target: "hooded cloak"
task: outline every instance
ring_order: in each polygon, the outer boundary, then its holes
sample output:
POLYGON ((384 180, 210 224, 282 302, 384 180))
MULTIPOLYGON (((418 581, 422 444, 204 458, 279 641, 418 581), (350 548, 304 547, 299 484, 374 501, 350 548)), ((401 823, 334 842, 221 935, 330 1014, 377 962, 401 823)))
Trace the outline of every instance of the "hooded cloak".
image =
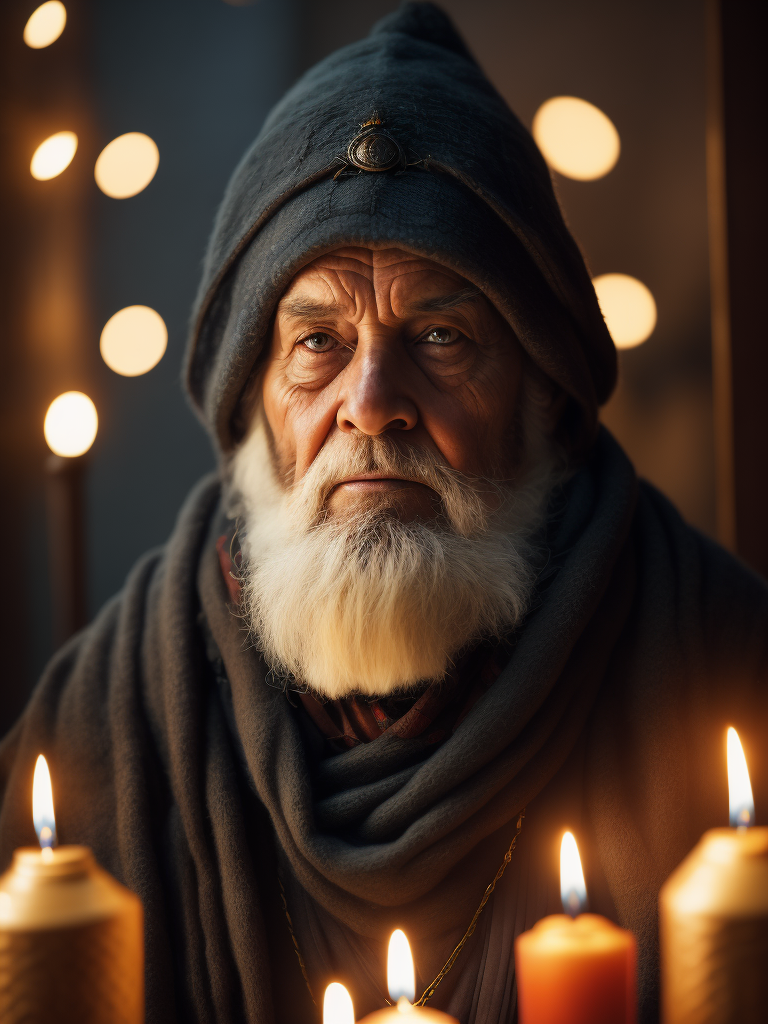
MULTIPOLYGON (((34 763, 41 750, 51 763, 61 841, 89 843, 102 864, 140 895, 146 914, 148 1024, 279 1024, 321 1019, 303 980, 282 905, 281 884, 312 985, 339 977, 350 985, 360 1015, 382 999, 385 943, 392 926, 403 926, 413 941, 421 990, 446 960, 494 874, 525 810, 518 847, 472 938, 432 1000, 467 1024, 507 1024, 516 1018, 513 938, 557 907, 556 841, 567 826, 579 836, 592 908, 632 929, 639 941, 641 1022, 656 1020, 657 976, 657 889, 706 827, 724 823, 728 806, 723 751, 725 726, 738 727, 752 764, 758 816, 768 803, 768 763, 759 754, 767 723, 768 589, 759 578, 686 524, 658 492, 641 482, 611 436, 602 430, 550 512, 547 573, 498 678, 438 748, 390 734, 330 757, 311 741, 297 708, 272 681, 231 606, 215 546, 224 525, 220 482, 206 478, 190 495, 168 544, 137 564, 121 593, 52 659, 25 713, 0 748, 0 856, 5 867, 15 846, 34 842, 29 804, 34 763)), ((224 453, 235 443, 232 415, 257 358, 265 324, 284 281, 321 246, 383 238, 461 265, 509 317, 529 353, 569 393, 592 434, 596 404, 610 389, 614 368, 583 265, 565 231, 531 142, 485 80, 442 15, 429 5, 410 5, 369 37, 318 66, 278 107, 232 181, 212 243, 189 361, 190 390, 224 453), (395 132, 396 94, 404 112, 403 144, 454 169, 355 174, 333 180, 327 167, 377 102, 395 132), (519 262, 498 267, 468 247, 482 242, 481 226, 460 250, 452 227, 433 228, 444 207, 418 206, 417 197, 431 204, 451 196, 519 262), (457 120, 476 142, 446 130, 457 120), (526 293, 507 269, 524 268, 526 293)))

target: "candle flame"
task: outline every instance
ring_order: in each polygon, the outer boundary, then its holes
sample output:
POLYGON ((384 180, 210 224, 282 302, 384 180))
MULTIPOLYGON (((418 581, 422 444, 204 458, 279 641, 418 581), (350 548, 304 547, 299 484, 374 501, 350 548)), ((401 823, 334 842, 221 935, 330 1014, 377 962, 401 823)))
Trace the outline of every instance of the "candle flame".
POLYGON ((325 992, 323 1007, 323 1024, 355 1024, 354 1011, 352 1001, 348 991, 343 984, 335 982, 328 985, 325 992))
POLYGON ((414 966, 408 939, 402 930, 398 929, 393 932, 389 942, 388 955, 387 978, 389 995, 393 1003, 398 1003, 401 998, 405 998, 409 1003, 413 1003, 415 996, 415 981, 414 966))
POLYGON ((565 832, 562 838, 560 856, 560 880, 561 898, 564 912, 572 917, 576 917, 580 913, 585 910, 587 901, 586 887, 580 858, 575 838, 571 832, 565 832))
POLYGON ((56 843, 56 830, 50 773, 45 756, 39 755, 35 767, 33 785, 33 821, 40 845, 44 849, 53 847, 56 843))
POLYGON ((737 827, 741 828, 753 826, 755 819, 752 789, 746 761, 741 743, 738 734, 734 728, 729 727, 727 731, 727 764, 729 791, 729 815, 731 827, 737 827))

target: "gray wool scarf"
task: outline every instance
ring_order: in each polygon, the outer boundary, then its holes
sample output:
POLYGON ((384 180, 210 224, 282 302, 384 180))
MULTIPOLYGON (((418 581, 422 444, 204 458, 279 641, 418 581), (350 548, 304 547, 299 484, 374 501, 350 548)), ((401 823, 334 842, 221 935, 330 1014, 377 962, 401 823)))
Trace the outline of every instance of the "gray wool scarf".
MULTIPOLYGON (((220 501, 218 482, 206 479, 192 494, 167 545, 137 565, 123 590, 50 664, 22 718, 0 749, 2 865, 17 845, 34 842, 30 808, 32 766, 42 750, 52 766, 61 841, 89 843, 102 864, 141 896, 146 910, 148 1024, 270 1024, 297 1019, 288 1004, 305 988, 275 896, 279 871, 316 978, 355 948, 346 973, 360 981, 359 1013, 383 991, 383 949, 392 925, 403 926, 412 938, 423 984, 431 979, 469 919, 503 855, 520 808, 528 808, 518 849, 477 933, 433 1001, 469 1024, 514 1020, 513 936, 556 907, 556 844, 563 826, 577 829, 593 906, 636 932, 640 945, 642 1022, 654 1021, 656 994, 656 902, 659 885, 706 827, 727 820, 726 779, 721 751, 726 724, 737 725, 748 749, 757 749, 766 729, 766 634, 768 591, 761 581, 685 524, 657 491, 637 483, 624 454, 604 431, 588 464, 573 478, 551 536, 552 578, 518 634, 508 666, 448 740, 428 755, 413 741, 381 739, 324 759, 305 742, 294 707, 265 677, 265 667, 229 604, 214 548, 220 501)), ((765 762, 753 772, 758 818, 768 803, 765 762)))

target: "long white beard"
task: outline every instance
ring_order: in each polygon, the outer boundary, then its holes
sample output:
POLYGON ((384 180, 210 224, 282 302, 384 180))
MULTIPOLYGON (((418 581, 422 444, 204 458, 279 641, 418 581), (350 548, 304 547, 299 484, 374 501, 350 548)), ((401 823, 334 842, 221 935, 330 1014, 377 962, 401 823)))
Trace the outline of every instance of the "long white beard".
POLYGON ((384 437, 338 436, 325 444, 305 476, 294 487, 284 488, 275 475, 262 416, 257 414, 252 430, 232 460, 232 509, 241 519, 243 613, 255 640, 273 671, 332 699, 355 693, 380 696, 444 676, 461 650, 482 637, 505 635, 519 623, 527 610, 536 576, 531 538, 544 521, 547 500, 557 473, 552 460, 537 458, 537 470, 517 487, 496 486, 501 506, 491 513, 476 482, 443 465, 425 449, 402 449, 384 437), (325 499, 338 479, 376 470, 423 481, 441 497, 442 514, 432 522, 401 522, 392 503, 376 500, 366 511, 346 517, 328 515, 325 499))

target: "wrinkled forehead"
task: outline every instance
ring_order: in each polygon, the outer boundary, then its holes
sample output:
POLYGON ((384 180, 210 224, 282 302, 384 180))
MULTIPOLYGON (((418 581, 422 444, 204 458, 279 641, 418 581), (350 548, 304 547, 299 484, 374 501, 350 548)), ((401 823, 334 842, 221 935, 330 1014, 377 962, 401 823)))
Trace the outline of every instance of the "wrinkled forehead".
POLYGON ((490 306, 480 290, 453 270, 431 259, 398 248, 367 246, 341 246, 315 258, 297 272, 289 282, 277 306, 278 321, 326 305, 342 315, 356 313, 372 300, 379 306, 403 316, 413 311, 439 311, 466 301, 478 301, 490 306))

